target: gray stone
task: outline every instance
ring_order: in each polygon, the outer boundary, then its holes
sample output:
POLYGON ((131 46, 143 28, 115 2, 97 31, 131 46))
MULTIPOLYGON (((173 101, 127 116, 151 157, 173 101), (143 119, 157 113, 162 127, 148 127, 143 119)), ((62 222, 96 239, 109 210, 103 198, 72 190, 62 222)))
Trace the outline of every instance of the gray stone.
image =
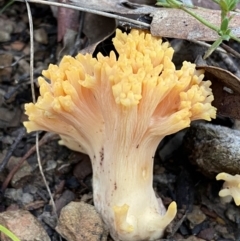
POLYGON ((184 146, 188 153, 189 158, 192 163, 198 166, 202 173, 207 176, 215 179, 216 174, 223 172, 226 172, 230 174, 239 174, 240 172, 240 131, 228 128, 229 127, 220 126, 207 123, 198 123, 191 126, 187 132, 184 138, 184 146))

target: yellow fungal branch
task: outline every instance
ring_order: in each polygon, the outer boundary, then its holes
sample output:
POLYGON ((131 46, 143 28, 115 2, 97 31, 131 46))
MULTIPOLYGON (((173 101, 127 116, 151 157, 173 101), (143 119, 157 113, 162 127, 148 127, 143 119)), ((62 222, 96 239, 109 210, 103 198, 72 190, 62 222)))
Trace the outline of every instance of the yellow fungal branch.
POLYGON ((222 172, 224 173, 219 173, 216 177, 217 180, 224 180, 223 189, 219 192, 219 196, 224 198, 231 197, 232 197, 236 205, 239 206, 240 204, 240 175, 232 175, 222 172))

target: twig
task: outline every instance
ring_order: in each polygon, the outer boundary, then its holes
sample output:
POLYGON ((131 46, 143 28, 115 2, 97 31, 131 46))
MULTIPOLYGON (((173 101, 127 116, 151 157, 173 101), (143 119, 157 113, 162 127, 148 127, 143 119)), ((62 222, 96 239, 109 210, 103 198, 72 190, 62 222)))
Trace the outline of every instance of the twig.
MULTIPOLYGON (((33 29, 33 24, 31 10, 29 5, 28 0, 25 0, 26 5, 28 14, 29 21, 30 37, 30 76, 32 95, 33 103, 37 102, 36 101, 35 93, 34 88, 34 75, 33 77, 34 69, 34 48, 33 29)), ((51 191, 48 184, 44 174, 43 172, 40 155, 39 148, 39 134, 40 133, 36 132, 36 149, 37 159, 39 167, 40 172, 44 182, 46 188, 49 195, 50 199, 53 209, 54 214, 58 217, 56 208, 55 203, 52 196, 51 191)), ((61 236, 60 239, 61 241, 61 236)))
POLYGON ((26 133, 25 128, 21 127, 18 135, 16 138, 14 143, 12 144, 3 160, 0 165, 0 173, 1 173, 7 164, 10 158, 11 157, 13 152, 18 144, 20 142, 22 138, 25 134, 26 133))
MULTIPOLYGON (((148 29, 150 29, 150 24, 145 23, 140 21, 125 17, 114 14, 101 11, 92 9, 85 8, 77 6, 55 2, 48 1, 42 0, 28 0, 28 2, 35 3, 43 4, 52 6, 63 7, 81 11, 86 12, 87 12, 103 16, 116 19, 122 21, 123 21, 134 24, 135 25, 144 27, 148 29)), ((25 0, 16 0, 14 1, 22 2, 25 0)))
POLYGON ((1 14, 10 6, 14 3, 14 0, 9 1, 0 11, 0 15, 1 14))
POLYGON ((235 57, 240 58, 240 53, 235 50, 229 46, 223 43, 222 42, 221 47, 227 51, 229 53, 235 57))
MULTIPOLYGON (((33 154, 36 150, 36 145, 34 145, 34 146, 30 148, 28 152, 22 157, 17 165, 13 168, 4 181, 1 188, 1 191, 4 192, 8 185, 14 175, 22 165, 27 158, 33 154)), ((38 145, 42 146, 55 136, 55 134, 50 133, 46 133, 41 139, 38 144, 38 145)))
POLYGON ((13 67, 17 64, 18 64, 18 62, 22 59, 26 57, 26 55, 22 56, 10 65, 3 66, 5 65, 0 65, 0 69, 8 68, 13 67))
MULTIPOLYGON (((188 40, 194 43, 207 48, 211 47, 211 45, 205 42, 196 40, 188 40)), ((216 51, 227 54, 227 51, 220 47, 219 47, 214 51, 216 51)))
POLYGON ((31 87, 33 103, 37 102, 36 101, 34 86, 33 76, 34 66, 34 47, 33 30, 33 23, 31 11, 29 4, 27 0, 25 0, 26 5, 27 9, 28 17, 29 21, 30 37, 30 73, 31 87))

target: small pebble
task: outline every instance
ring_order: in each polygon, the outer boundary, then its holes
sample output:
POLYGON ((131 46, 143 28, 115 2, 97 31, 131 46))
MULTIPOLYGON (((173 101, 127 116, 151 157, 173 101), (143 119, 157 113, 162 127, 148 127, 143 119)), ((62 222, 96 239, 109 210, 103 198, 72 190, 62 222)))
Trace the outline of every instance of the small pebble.
POLYGON ((201 211, 199 206, 193 206, 193 208, 192 212, 187 215, 187 218, 190 223, 190 227, 193 228, 197 225, 201 223, 206 220, 206 215, 201 211))
POLYGON ((58 233, 68 241, 107 241, 107 233, 104 227, 103 221, 98 214, 93 206, 83 202, 71 202, 66 206, 62 209, 56 229, 58 233))
POLYGON ((35 41, 37 41, 39 43, 44 44, 48 44, 48 36, 45 30, 46 29, 41 28, 34 31, 34 37, 35 41))

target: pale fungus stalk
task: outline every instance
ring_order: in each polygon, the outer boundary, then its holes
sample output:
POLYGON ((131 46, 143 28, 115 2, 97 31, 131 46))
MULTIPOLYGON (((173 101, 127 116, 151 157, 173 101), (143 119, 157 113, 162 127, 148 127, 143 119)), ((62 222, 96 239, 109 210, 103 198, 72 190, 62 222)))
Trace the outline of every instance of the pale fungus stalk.
POLYGON ((240 175, 236 174, 237 175, 233 175, 226 173, 222 172, 224 173, 219 173, 216 177, 217 180, 224 180, 223 189, 219 192, 219 196, 223 198, 224 201, 228 202, 232 200, 232 197, 237 206, 239 206, 240 204, 240 175))
POLYGON ((209 81, 203 81, 203 71, 196 70, 194 64, 184 62, 181 70, 176 70, 172 61, 173 51, 168 42, 163 43, 162 40, 142 31, 133 30, 128 35, 117 30, 113 43, 119 55, 118 59, 113 51, 108 58, 98 54, 96 59, 89 55, 78 55, 74 58, 65 55, 59 66, 51 65, 43 74, 50 82, 41 77, 39 78, 40 90, 41 95, 36 104, 26 104, 26 113, 29 117, 29 121, 24 123, 28 131, 43 130, 59 133, 62 139, 61 143, 71 148, 88 154, 91 158, 93 170, 93 182, 94 204, 96 208, 109 228, 111 235, 115 240, 128 241, 155 240, 162 236, 166 227, 174 218, 176 214, 176 205, 173 201, 169 206, 167 212, 160 198, 156 197, 152 186, 153 176, 153 157, 159 143, 165 136, 176 132, 190 125, 191 120, 200 119, 210 120, 216 116, 216 110, 211 104, 213 97, 209 81))

